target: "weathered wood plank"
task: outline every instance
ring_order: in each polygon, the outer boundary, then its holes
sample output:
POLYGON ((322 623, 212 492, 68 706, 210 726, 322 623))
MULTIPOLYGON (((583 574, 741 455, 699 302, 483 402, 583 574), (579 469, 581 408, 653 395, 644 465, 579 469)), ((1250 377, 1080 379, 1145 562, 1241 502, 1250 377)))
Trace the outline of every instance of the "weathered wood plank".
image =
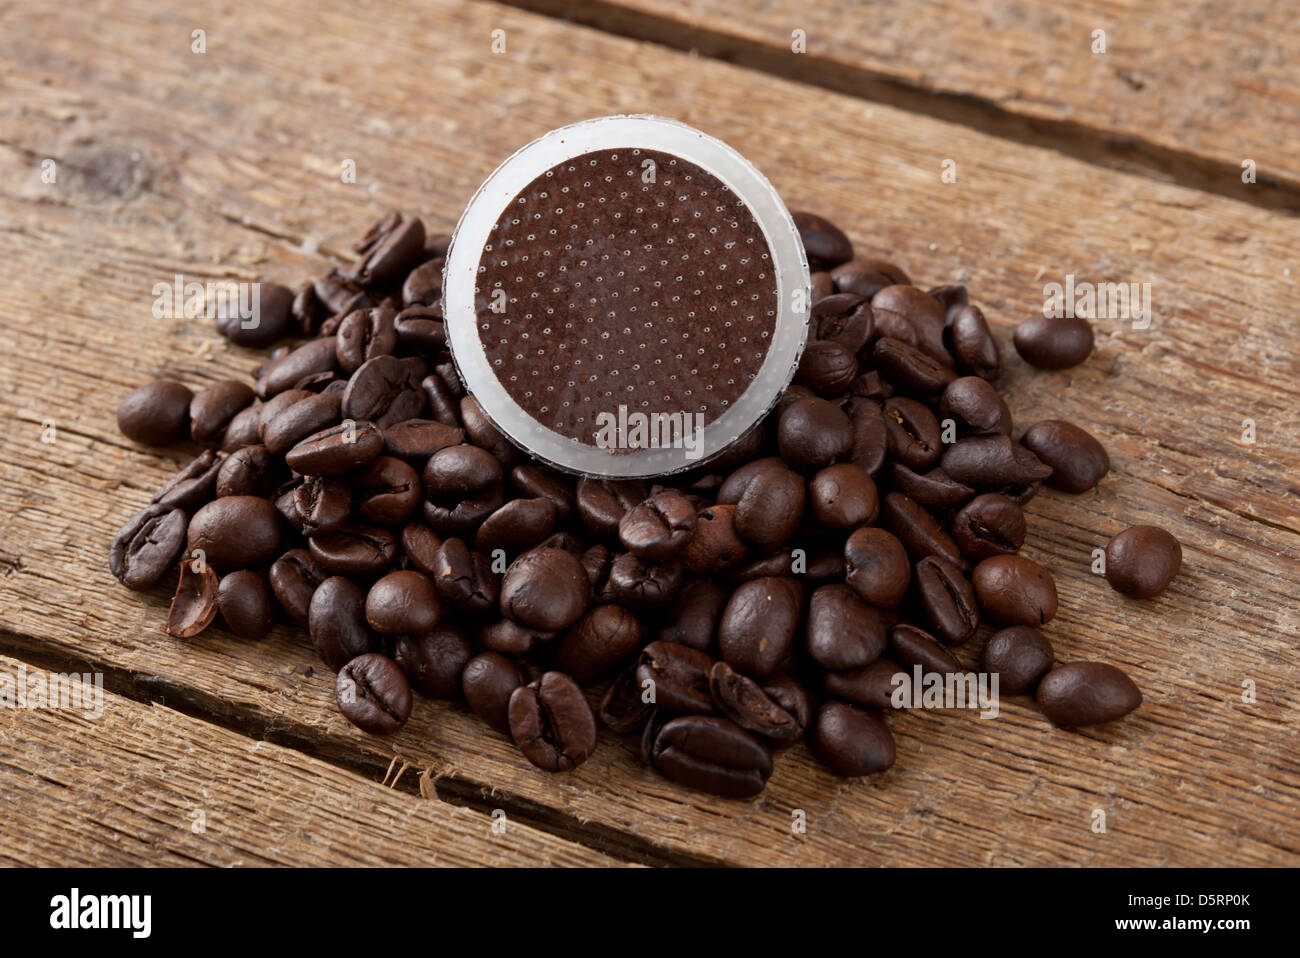
POLYGON ((0 656, 0 682, 32 691, 27 708, 0 708, 0 863, 11 865, 110 866, 152 865, 295 866, 345 866, 616 865, 606 856, 515 822, 492 817, 375 783, 294 750, 255 740, 165 708, 104 693, 96 709, 92 678, 79 708, 34 708, 51 686, 52 674, 0 656))
POLYGON ((0 124, 0 364, 6 432, 0 498, 0 632, 10 651, 100 665, 130 689, 380 775, 394 754, 445 774, 446 789, 494 789, 494 801, 571 832, 654 860, 796 863, 1293 863, 1300 850, 1294 673, 1300 520, 1295 511, 1297 357, 1289 302, 1296 222, 1200 193, 1148 183, 935 121, 824 94, 825 122, 808 126, 805 89, 722 64, 700 61, 488 4, 439 2, 414 10, 317 3, 297 13, 238 7, 193 17, 210 31, 208 61, 188 52, 189 17, 128 3, 41 22, 42 45, 0 38, 6 93, 0 124), (1064 277, 1152 282, 1156 319, 1147 331, 1100 319, 1098 354, 1070 373, 1034 376, 1013 357, 1007 382, 1017 415, 1076 418, 1110 447, 1116 472, 1094 496, 1042 495, 1031 507, 1030 553, 1055 569, 1065 608, 1050 631, 1063 658, 1099 656, 1132 669, 1148 702, 1129 722, 1079 735, 1053 729, 1023 702, 1006 703, 998 722, 938 713, 898 716, 899 767, 871 781, 837 782, 798 748, 782 758, 767 793, 750 805, 690 794, 650 774, 610 739, 572 776, 540 774, 459 707, 421 703, 408 729, 390 742, 364 737, 333 710, 330 679, 301 637, 282 631, 254 646, 216 631, 188 644, 160 635, 165 598, 128 596, 105 572, 109 538, 174 466, 118 437, 111 413, 123 390, 165 372, 194 382, 248 371, 253 356, 221 345, 205 323, 151 319, 151 286, 172 276, 307 279, 325 265, 307 246, 336 251, 387 204, 417 208, 445 230, 484 174, 528 137, 585 115, 649 109, 694 122, 751 155, 795 207, 814 206, 845 225, 867 250, 892 254, 923 283, 965 280, 1000 328, 1041 310, 1043 282, 1064 277), (1091 550, 1128 523, 1156 520, 1184 541, 1187 570, 1165 597, 1144 605, 1119 598, 1087 570, 1091 550), (64 172, 55 188, 40 183, 35 167, 50 155, 64 172), (342 158, 358 160, 358 186, 337 181, 342 158), (939 182, 942 158, 958 158, 958 183, 939 182), (491 30, 506 30, 507 54, 490 54, 491 30), (285 26, 309 16, 321 29, 306 37, 285 26), (1239 443, 1245 417, 1258 422, 1257 444, 1239 443), (808 834, 791 833, 791 810, 807 812, 808 834), (1096 807, 1108 812, 1108 833, 1090 831, 1096 807), (1258 684, 1258 702, 1241 703, 1243 680, 1258 684), (56 422, 58 441, 40 443, 42 421, 56 422))

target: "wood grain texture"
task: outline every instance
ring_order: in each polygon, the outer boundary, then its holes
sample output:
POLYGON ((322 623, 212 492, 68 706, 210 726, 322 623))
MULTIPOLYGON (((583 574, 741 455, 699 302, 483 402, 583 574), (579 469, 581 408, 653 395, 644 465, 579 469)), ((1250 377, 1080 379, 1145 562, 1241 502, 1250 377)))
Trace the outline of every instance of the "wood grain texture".
POLYGON ((4 94, 0 125, 0 416, 0 647, 23 660, 100 668, 114 690, 285 745, 378 781, 396 756, 433 775, 438 792, 626 858, 654 862, 809 864, 1294 864, 1300 855, 1295 639, 1300 576, 1298 369, 1290 271, 1300 230, 1294 220, 1222 199, 1109 171, 935 121, 485 3, 440 2, 411 6, 298 2, 271 8, 230 3, 183 15, 128 1, 85 12, 14 13, 0 40, 4 94), (798 748, 782 756, 767 792, 746 804, 689 793, 641 768, 628 747, 605 735, 592 761, 565 777, 542 774, 459 706, 420 702, 408 727, 391 741, 366 737, 334 710, 331 679, 302 636, 283 629, 253 645, 216 629, 186 643, 161 634, 166 595, 130 595, 108 576, 104 554, 115 530, 184 459, 137 448, 117 435, 112 412, 125 390, 165 373, 193 383, 248 373, 258 357, 220 342, 206 321, 153 319, 151 287, 172 278, 310 279, 386 206, 418 209, 434 229, 449 229, 480 180, 512 150, 545 130, 589 115, 652 110, 696 124, 750 155, 795 208, 815 208, 846 227, 863 250, 893 256, 922 284, 968 281, 1009 350, 1005 389, 1018 419, 1076 419, 1108 445, 1115 471, 1095 493, 1075 498, 1047 492, 1031 504, 1028 554, 1054 569, 1064 609, 1049 631, 1062 659, 1102 658, 1130 669, 1147 697, 1143 710, 1120 724, 1080 733, 1055 730, 1025 701, 1006 701, 996 722, 948 712, 893 716, 899 764, 871 780, 838 781, 798 748), (1042 309, 1043 284, 1074 272, 1083 280, 1152 282, 1155 320, 1147 331, 1099 318, 1097 353, 1078 370, 1036 375, 1010 354, 1007 328, 1042 309), (1166 595, 1146 604, 1123 599, 1088 571, 1092 550, 1126 525, 1146 520, 1165 526, 1184 542, 1185 570, 1166 595), (46 156, 58 161, 59 183, 42 184, 37 169, 46 156), (190 53, 191 29, 208 29, 208 54, 190 53), (339 182, 342 159, 357 160, 358 184, 339 182), (958 158, 958 182, 939 181, 943 158, 958 158), (490 54, 491 30, 506 30, 507 53, 490 54), (1257 443, 1240 443, 1243 418, 1257 422, 1257 443), (792 810, 807 813, 807 834, 791 832, 792 810), (1107 812, 1106 834, 1091 831, 1095 808, 1107 812), (1258 687, 1253 705, 1240 699, 1244 680, 1258 687), (54 422, 57 440, 41 443, 44 422, 54 422), (825 118, 808 124, 810 95, 825 118))
MULTIPOLYGON (((618 863, 583 847, 517 823, 393 790, 290 749, 251 739, 168 709, 104 693, 98 709, 90 693, 81 708, 0 709, 0 865, 57 864, 75 866, 184 865, 471 866, 606 866, 618 863)), ((44 702, 35 689, 50 686, 51 674, 0 655, 0 676, 33 692, 29 703, 44 702)))
POLYGON ((787 77, 1030 139, 1072 153, 1086 153, 1109 165, 1126 166, 1258 202, 1266 184, 1283 187, 1291 201, 1274 194, 1267 200, 1295 211, 1300 171, 1300 50, 1291 8, 1264 0, 1179 3, 1133 3, 1126 0, 1090 0, 1074 4, 853 0, 510 0, 517 5, 772 72, 787 77), (1252 187, 1241 184, 1242 161, 1254 159, 1259 179, 1252 187), (1105 31, 1105 53, 1093 52, 1096 30, 1105 31))

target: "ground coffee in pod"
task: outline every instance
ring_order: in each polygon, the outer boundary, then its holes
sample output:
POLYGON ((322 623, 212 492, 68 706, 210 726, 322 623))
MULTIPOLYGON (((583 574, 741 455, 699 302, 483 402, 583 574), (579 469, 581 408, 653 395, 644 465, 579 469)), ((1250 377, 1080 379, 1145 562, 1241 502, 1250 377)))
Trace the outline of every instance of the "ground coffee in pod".
POLYGON ((513 155, 477 191, 454 233, 444 273, 444 312, 451 350, 464 383, 499 430, 528 453, 566 471, 609 477, 652 477, 698 466, 736 441, 763 417, 789 383, 804 347, 810 303, 809 266, 796 227, 780 197, 758 170, 729 146, 682 123, 652 116, 615 116, 589 120, 547 133, 513 155))

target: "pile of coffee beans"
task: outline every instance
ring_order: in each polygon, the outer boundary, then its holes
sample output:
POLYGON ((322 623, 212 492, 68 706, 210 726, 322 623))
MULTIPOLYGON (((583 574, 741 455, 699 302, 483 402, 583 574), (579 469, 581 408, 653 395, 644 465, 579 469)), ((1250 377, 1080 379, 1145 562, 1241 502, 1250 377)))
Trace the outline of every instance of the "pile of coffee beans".
MULTIPOLYGON (((1058 611, 1052 572, 1018 553, 1027 538, 1024 507, 1044 486, 1077 494, 1094 488, 1110 468, 1102 444, 1075 424, 1046 419, 1016 433, 1008 406, 993 386, 1002 369, 1001 351, 982 313, 960 285, 923 290, 892 262, 856 255, 845 234, 818 216, 795 214, 813 270, 812 330, 793 384, 762 424, 710 463, 659 482, 575 478, 531 460, 497 431, 462 385, 447 347, 440 302, 447 236, 427 237, 421 219, 395 211, 376 223, 355 247, 359 259, 295 290, 262 283, 258 323, 218 316, 219 332, 242 346, 278 346, 247 382, 221 381, 195 392, 172 380, 145 385, 124 398, 117 414, 123 434, 148 446, 190 440, 206 447, 117 534, 110 551, 111 572, 130 589, 149 589, 170 575, 179 579, 164 629, 176 638, 193 639, 218 618, 241 639, 263 638, 281 618, 307 630, 321 659, 336 673, 338 707, 357 727, 381 735, 403 727, 418 696, 460 700, 539 768, 563 772, 584 762, 596 746, 598 725, 639 739, 644 761, 678 783, 738 798, 759 793, 773 771, 773 754, 804 739, 827 766, 844 777, 880 772, 894 764, 896 746, 885 717, 899 672, 950 673, 962 670, 951 650, 993 625, 979 660, 1008 694, 1035 694, 1043 714, 1059 725, 1084 726, 1116 719, 1139 706, 1142 694, 1123 671, 1099 661, 1059 665, 1043 629, 1058 611)), ((1113 539, 1107 552, 1108 581, 1130 597, 1156 596, 1179 570, 1179 543, 1163 530, 1136 526, 1113 539)), ((1085 360, 1093 345, 1087 321, 1035 319, 1017 329, 1014 346, 1034 366, 1058 370, 1085 360)))

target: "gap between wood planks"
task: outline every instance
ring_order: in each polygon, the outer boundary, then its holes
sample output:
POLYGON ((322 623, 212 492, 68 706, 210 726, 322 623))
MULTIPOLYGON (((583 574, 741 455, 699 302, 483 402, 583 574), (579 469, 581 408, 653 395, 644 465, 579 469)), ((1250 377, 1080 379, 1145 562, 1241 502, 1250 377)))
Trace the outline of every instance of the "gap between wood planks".
POLYGON ((628 863, 662 867, 727 867, 730 863, 707 856, 668 851, 634 835, 594 822, 587 822, 523 796, 506 793, 494 786, 460 777, 455 770, 432 770, 433 775, 404 775, 394 770, 411 770, 398 755, 386 764, 379 755, 343 751, 316 737, 305 727, 286 724, 281 716, 273 722, 198 689, 177 683, 165 676, 129 670, 47 647, 40 638, 0 628, 0 654, 49 673, 102 673, 106 692, 140 703, 158 703, 187 716, 213 724, 256 741, 263 741, 293 750, 385 784, 418 800, 432 800, 425 792, 431 787, 438 800, 489 815, 500 808, 509 818, 556 837, 628 863))
POLYGON ((618 36, 698 55, 947 122, 1026 146, 1045 149, 1097 166, 1205 192, 1291 216, 1300 216, 1300 183, 1260 173, 1256 183, 1242 184, 1240 168, 1166 147, 1131 134, 1117 134, 1082 123, 1020 115, 1004 109, 994 100, 972 94, 932 91, 879 71, 816 57, 813 53, 794 55, 787 47, 687 24, 647 11, 631 9, 603 0, 497 0, 504 5, 600 30, 618 36))

